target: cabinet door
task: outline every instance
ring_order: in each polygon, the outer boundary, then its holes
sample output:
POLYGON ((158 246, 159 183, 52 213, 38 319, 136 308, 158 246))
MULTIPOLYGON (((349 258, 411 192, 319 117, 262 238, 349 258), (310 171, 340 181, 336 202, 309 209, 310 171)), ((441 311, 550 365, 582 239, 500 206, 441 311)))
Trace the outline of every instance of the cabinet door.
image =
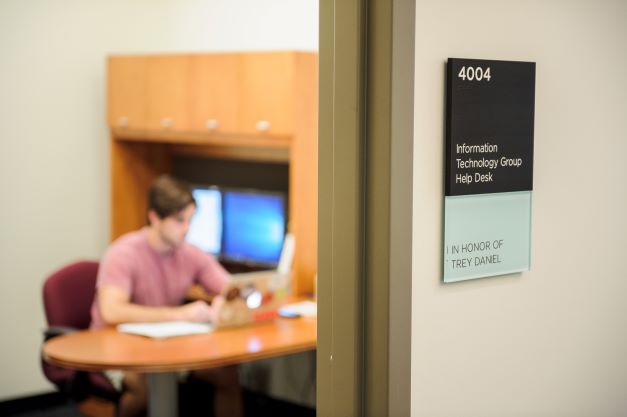
POLYGON ((238 119, 239 131, 246 133, 292 134, 294 125, 292 100, 293 92, 294 55, 290 53, 252 53, 241 55, 241 61, 239 95, 239 112, 238 119))
POLYGON ((143 57, 129 56, 117 56, 108 58, 108 123, 111 128, 135 128, 140 129, 145 127, 146 119, 146 109, 145 105, 146 93, 146 84, 145 80, 147 59, 143 57))
POLYGON ((193 131, 233 132, 237 131, 238 92, 239 54, 214 54, 212 55, 196 55, 191 57, 190 86, 190 126, 193 131))
POLYGON ((170 56, 152 56, 147 58, 147 66, 146 81, 147 85, 146 104, 146 125, 148 129, 189 131, 189 101, 190 79, 189 75, 190 63, 190 55, 172 55, 170 56))

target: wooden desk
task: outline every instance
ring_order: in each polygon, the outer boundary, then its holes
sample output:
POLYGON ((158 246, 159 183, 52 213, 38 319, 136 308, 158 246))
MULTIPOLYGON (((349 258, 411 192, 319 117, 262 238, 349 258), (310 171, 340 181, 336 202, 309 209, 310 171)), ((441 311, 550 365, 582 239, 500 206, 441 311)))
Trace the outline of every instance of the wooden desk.
POLYGON ((160 340, 117 332, 114 328, 84 331, 58 337, 46 342, 43 349, 46 360, 51 363, 66 368, 88 371, 100 371, 110 369, 147 373, 149 382, 149 413, 151 417, 175 416, 178 412, 176 371, 203 369, 227 365, 316 349, 316 332, 317 320, 312 318, 284 319, 279 318, 274 321, 230 329, 223 329, 207 334, 184 336, 160 340))

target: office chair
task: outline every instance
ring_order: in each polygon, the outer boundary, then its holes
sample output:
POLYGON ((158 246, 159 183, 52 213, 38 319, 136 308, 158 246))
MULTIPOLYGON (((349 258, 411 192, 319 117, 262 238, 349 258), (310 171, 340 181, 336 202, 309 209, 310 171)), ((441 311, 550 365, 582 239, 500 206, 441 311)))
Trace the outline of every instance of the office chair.
MULTIPOLYGON (((91 320, 90 310, 95 296, 96 281, 99 263, 94 261, 79 261, 68 265, 52 273, 46 280, 43 287, 43 300, 48 327, 44 333, 44 341, 60 335, 88 328, 91 320)), ((90 396, 94 396, 113 402, 116 406, 120 395, 110 382, 101 372, 83 372, 66 369, 47 363, 42 356, 41 363, 43 372, 47 379, 55 385, 73 401, 80 402, 90 396)))

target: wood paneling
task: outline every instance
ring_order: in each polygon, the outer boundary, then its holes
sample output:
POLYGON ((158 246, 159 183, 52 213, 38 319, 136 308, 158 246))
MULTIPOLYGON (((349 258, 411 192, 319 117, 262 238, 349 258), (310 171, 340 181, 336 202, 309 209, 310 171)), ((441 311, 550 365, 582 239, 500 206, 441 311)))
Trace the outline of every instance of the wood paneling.
POLYGON ((317 268, 317 233, 318 171, 318 126, 317 122, 318 90, 318 57, 314 54, 299 54, 295 56, 297 69, 292 86, 293 95, 298 98, 294 101, 294 132, 291 156, 292 169, 290 178, 292 225, 292 229, 296 237, 296 251, 294 263, 295 283, 295 293, 301 295, 314 295, 314 281, 317 268))
POLYGON ((147 207, 146 202, 148 189, 153 180, 160 174, 170 172, 170 163, 171 159, 166 145, 161 144, 126 142, 111 140, 111 171, 112 207, 111 236, 112 240, 127 232, 138 229, 146 224, 147 207))

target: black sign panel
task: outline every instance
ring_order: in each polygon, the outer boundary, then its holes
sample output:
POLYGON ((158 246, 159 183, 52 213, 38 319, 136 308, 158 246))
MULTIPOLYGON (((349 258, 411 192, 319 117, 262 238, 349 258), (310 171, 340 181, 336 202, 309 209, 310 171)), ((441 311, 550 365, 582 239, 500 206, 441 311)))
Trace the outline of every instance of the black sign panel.
POLYGON ((449 58, 447 68, 446 192, 447 196, 532 190, 533 178, 533 149, 535 82, 535 63, 470 59, 449 58))

